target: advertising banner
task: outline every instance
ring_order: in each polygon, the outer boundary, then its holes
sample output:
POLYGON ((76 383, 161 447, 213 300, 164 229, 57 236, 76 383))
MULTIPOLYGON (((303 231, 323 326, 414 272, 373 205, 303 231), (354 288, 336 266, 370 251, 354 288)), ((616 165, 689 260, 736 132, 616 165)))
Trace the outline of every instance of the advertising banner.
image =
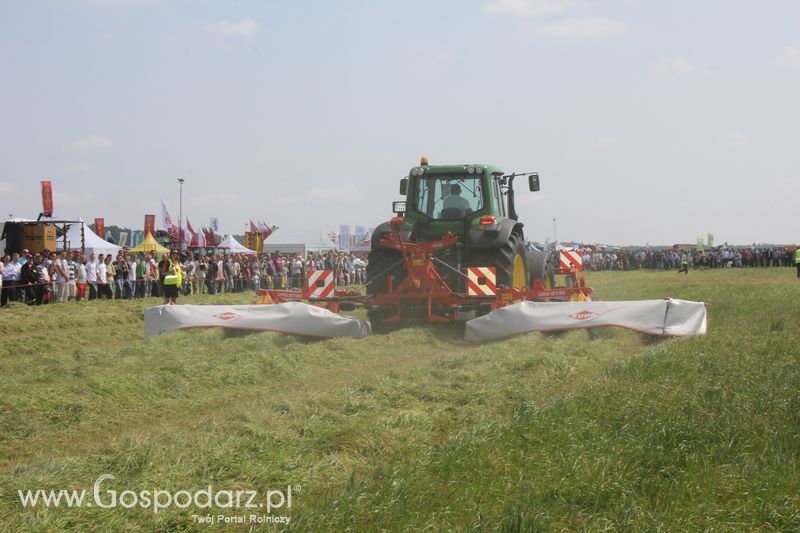
POLYGON ((95 218, 94 223, 94 232, 99 236, 105 239, 104 218, 95 218))
POLYGON ((41 188, 43 212, 44 216, 51 217, 53 213, 53 203, 52 186, 51 181, 41 181, 41 188))

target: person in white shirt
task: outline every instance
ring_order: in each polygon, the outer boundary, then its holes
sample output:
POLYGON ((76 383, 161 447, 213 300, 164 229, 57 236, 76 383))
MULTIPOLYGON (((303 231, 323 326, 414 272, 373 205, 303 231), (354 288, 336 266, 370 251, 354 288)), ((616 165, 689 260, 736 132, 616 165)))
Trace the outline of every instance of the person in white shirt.
POLYGON ((86 299, 87 274, 86 261, 85 256, 80 256, 76 269, 76 301, 86 299))
POLYGON ((137 267, 135 255, 131 255, 128 261, 129 272, 128 273, 128 287, 131 301, 133 300, 137 289, 137 284, 136 269, 137 267))
POLYGON ((88 299, 93 300, 97 298, 97 266, 95 254, 93 253, 89 255, 89 259, 85 266, 86 268, 86 275, 89 292, 88 299))
POLYGON ((73 300, 77 299, 77 282, 76 282, 78 267, 79 265, 77 253, 73 253, 72 258, 67 261, 69 277, 67 284, 68 294, 68 299, 73 300))
POLYGON ((62 251, 55 260, 55 272, 54 281, 56 285, 56 301, 62 302, 66 302, 68 298, 67 284, 69 280, 68 265, 66 259, 66 252, 62 251))
POLYGON ((107 277, 107 266, 104 260, 103 254, 98 255, 97 272, 98 297, 107 297, 111 296, 113 299, 107 277))
POLYGON ((298 254, 291 262, 290 269, 291 281, 290 279, 291 287, 296 288, 301 288, 302 284, 302 270, 303 266, 300 254, 298 254))
POLYGON ((183 288, 184 294, 195 294, 195 289, 196 263, 192 258, 191 255, 188 254, 183 264, 183 288))
POLYGON ((221 293, 224 287, 225 279, 225 275, 224 262, 221 255, 216 255, 217 259, 216 290, 216 294, 221 293))
POLYGON ((451 186, 450 195, 444 198, 443 205, 443 210, 450 209, 457 209, 461 211, 461 216, 465 215, 468 209, 471 209, 470 202, 461 196, 462 189, 458 183, 451 186))
POLYGON ((157 265, 155 260, 152 254, 148 254, 145 259, 145 297, 148 298, 152 295, 152 289, 154 280, 158 279, 157 265))
POLYGON ((2 290, 0 298, 0 307, 4 307, 8 305, 9 300, 15 301, 17 299, 15 294, 21 277, 21 266, 18 261, 18 254, 14 254, 11 259, 4 266, 2 275, 3 281, 2 290))

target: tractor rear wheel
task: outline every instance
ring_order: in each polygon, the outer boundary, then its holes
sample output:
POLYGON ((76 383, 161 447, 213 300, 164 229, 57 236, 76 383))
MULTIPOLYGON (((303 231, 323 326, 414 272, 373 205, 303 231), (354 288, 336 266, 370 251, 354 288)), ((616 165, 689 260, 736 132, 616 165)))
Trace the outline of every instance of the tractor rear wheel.
POLYGON ((524 290, 528 287, 528 267, 523 239, 519 233, 513 232, 502 246, 497 248, 477 249, 472 251, 467 263, 472 266, 494 267, 496 271, 496 283, 498 287, 513 288, 524 290))
POLYGON ((529 252, 528 260, 530 276, 530 286, 533 286, 534 279, 539 279, 546 290, 555 287, 555 281, 554 268, 552 262, 552 255, 546 252, 540 251, 529 252))
MULTIPOLYGON (((398 250, 384 249, 373 249, 368 256, 368 263, 366 268, 367 280, 366 291, 368 295, 384 294, 388 292, 388 277, 393 276, 393 287, 397 287, 407 276, 406 268, 401 254, 398 250)), ((368 307, 367 314, 374 333, 386 333, 392 328, 381 321, 396 312, 392 309, 368 307)))

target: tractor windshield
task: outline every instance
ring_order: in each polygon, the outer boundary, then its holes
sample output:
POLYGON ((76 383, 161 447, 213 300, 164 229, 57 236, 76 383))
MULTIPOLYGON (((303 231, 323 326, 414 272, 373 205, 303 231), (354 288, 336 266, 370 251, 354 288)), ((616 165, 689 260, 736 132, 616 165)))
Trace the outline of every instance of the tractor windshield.
POLYGON ((460 219, 483 208, 483 194, 480 177, 448 176, 419 178, 416 193, 415 202, 416 209, 434 219, 460 219))

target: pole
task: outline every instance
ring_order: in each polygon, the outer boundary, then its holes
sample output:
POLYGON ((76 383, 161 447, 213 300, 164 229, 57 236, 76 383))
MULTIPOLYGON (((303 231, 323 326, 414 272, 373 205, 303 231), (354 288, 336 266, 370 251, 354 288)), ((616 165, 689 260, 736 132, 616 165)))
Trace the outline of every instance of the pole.
POLYGON ((179 250, 183 252, 184 241, 183 237, 182 222, 182 186, 184 182, 184 178, 178 178, 177 180, 179 183, 179 233, 178 237, 179 241, 179 250))
POLYGON ((553 220, 554 232, 554 241, 557 246, 558 242, 556 230, 556 219, 554 216, 553 220))

